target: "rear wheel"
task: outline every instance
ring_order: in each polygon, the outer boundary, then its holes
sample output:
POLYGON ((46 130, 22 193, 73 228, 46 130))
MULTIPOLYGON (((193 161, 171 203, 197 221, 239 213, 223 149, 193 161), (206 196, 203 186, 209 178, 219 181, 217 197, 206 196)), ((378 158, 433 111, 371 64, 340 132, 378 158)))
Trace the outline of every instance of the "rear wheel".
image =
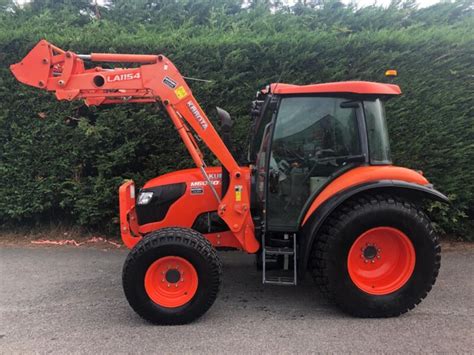
POLYGON ((221 264, 215 250, 202 234, 190 229, 182 228, 165 228, 149 234, 142 239, 129 254, 125 262, 123 272, 123 286, 126 297, 130 305, 141 317, 155 324, 183 324, 188 323, 204 314, 213 304, 217 296, 221 279, 221 264))
POLYGON ((331 215, 322 228, 313 247, 310 266, 314 279, 325 295, 345 311, 358 317, 387 317, 399 315, 415 307, 429 292, 437 277, 440 265, 440 248, 437 237, 428 218, 420 209, 410 202, 388 195, 366 195, 347 202, 331 215))

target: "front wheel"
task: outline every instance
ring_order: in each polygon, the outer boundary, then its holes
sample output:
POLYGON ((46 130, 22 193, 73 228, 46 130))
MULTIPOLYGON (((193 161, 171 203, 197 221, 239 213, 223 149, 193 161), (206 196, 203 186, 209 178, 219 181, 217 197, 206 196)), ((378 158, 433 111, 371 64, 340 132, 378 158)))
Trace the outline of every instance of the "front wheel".
POLYGON ((438 239, 427 216, 417 207, 408 201, 389 195, 366 195, 349 201, 335 211, 325 223, 313 246, 310 268, 314 279, 326 296, 349 314, 361 317, 386 317, 397 316, 413 308, 425 298, 435 282, 440 266, 440 248, 438 239))
POLYGON ((205 313, 213 304, 217 296, 221 280, 221 264, 215 250, 202 234, 190 229, 182 228, 164 228, 146 235, 130 252, 125 262, 123 270, 123 286, 126 297, 130 305, 141 317, 155 324, 183 324, 191 322, 205 313))

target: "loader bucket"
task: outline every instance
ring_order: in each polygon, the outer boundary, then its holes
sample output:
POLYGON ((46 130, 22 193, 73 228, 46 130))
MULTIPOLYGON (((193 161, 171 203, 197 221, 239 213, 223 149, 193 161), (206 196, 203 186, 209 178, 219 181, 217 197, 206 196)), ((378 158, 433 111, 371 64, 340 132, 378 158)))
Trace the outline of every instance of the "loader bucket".
POLYGON ((52 56, 52 46, 45 40, 41 40, 23 59, 21 62, 11 65, 10 69, 17 80, 27 85, 40 88, 46 88, 52 64, 51 62, 52 56))

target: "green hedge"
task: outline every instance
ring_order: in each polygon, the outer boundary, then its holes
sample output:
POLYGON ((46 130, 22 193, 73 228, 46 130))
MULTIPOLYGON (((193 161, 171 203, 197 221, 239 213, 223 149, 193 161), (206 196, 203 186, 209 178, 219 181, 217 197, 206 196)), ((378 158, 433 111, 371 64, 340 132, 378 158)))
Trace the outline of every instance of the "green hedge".
POLYGON ((366 80, 383 81, 385 68, 396 68, 404 95, 389 102, 387 109, 393 156, 397 164, 423 170, 436 187, 453 198, 454 207, 450 209, 433 204, 430 208, 445 231, 472 239, 471 221, 474 214, 474 152, 473 93, 474 23, 469 0, 441 4, 419 11, 409 3, 394 3, 387 9, 375 7, 356 9, 331 1, 315 6, 298 4, 292 8, 278 7, 271 2, 250 2, 250 8, 243 8, 238 1, 112 1, 107 8, 96 8, 87 1, 56 1, 40 0, 18 9, 8 1, 0 1, 0 95, 0 224, 7 226, 55 222, 73 224, 116 233, 117 188, 125 178, 132 178, 141 184, 151 177, 192 164, 166 116, 154 105, 130 105, 88 108, 79 102, 57 102, 52 95, 17 83, 9 72, 8 65, 20 60, 38 40, 45 38, 60 47, 78 52, 164 53, 173 60, 183 75, 213 80, 211 83, 190 82, 195 95, 213 119, 215 105, 223 107, 236 119, 235 138, 239 156, 245 156, 249 105, 256 90, 271 82, 309 83, 343 80, 366 80))

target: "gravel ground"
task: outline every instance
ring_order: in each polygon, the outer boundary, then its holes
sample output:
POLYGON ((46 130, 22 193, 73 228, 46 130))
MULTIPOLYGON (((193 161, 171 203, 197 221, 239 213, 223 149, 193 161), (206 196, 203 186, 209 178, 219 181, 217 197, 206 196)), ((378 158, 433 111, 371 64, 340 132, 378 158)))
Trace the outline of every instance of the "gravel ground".
POLYGON ((253 262, 253 256, 232 252, 224 252, 220 254, 224 263, 223 287, 215 304, 205 316, 190 325, 171 327, 150 326, 133 313, 123 295, 121 284, 121 268, 126 255, 126 250, 94 247, 35 247, 2 245, 0 251, 0 353, 22 352, 83 353, 158 353, 162 354, 193 353, 308 353, 318 352, 393 353, 409 352, 472 353, 474 348, 474 281, 473 248, 451 248, 443 254, 442 266, 438 282, 425 301, 412 311, 398 318, 384 319, 355 319, 342 314, 319 296, 309 278, 299 287, 262 286, 253 262))

